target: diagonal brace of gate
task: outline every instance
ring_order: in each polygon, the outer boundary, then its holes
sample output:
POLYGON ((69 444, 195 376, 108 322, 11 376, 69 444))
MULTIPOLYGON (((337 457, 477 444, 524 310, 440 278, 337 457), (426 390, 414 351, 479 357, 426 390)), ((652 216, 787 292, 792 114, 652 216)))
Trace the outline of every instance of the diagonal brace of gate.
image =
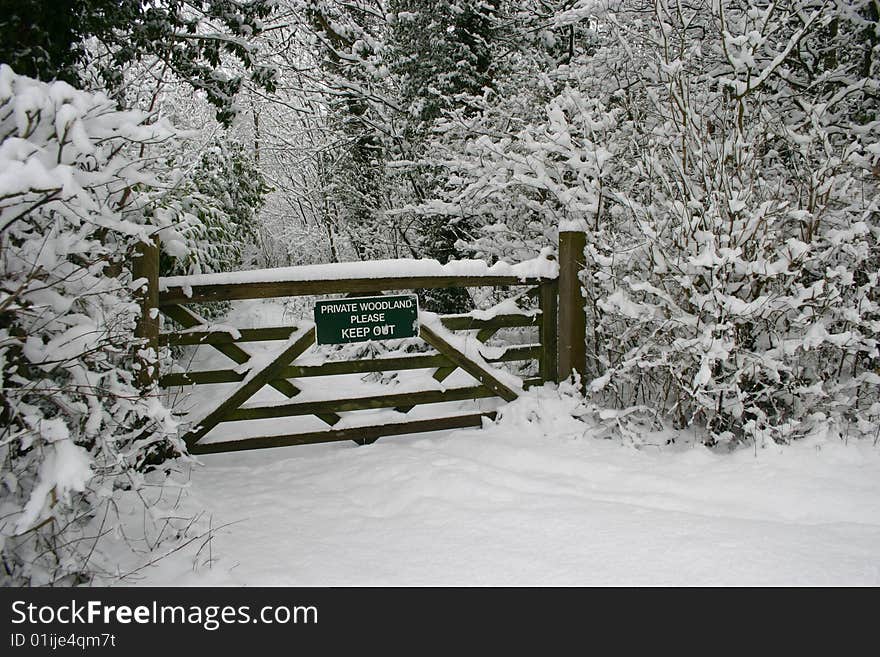
POLYGON ((188 447, 192 447, 213 428, 222 421, 227 414, 237 408, 255 394, 259 389, 278 378, 282 370, 311 346, 315 341, 315 328, 312 326, 304 332, 290 339, 284 349, 271 361, 259 368, 250 372, 245 380, 230 393, 226 398, 204 417, 183 438, 188 447))
MULTIPOLYGON (((185 329, 189 329, 208 324, 205 319, 183 306, 175 305, 160 308, 164 314, 179 324, 185 329)), ((251 355, 236 344, 219 344, 212 347, 232 360, 239 365, 244 365, 251 359, 251 355)), ((288 381, 282 380, 270 382, 271 386, 289 398, 299 394, 300 390, 288 381)))
POLYGON ((468 356, 451 342, 441 335, 443 328, 438 322, 432 322, 423 311, 420 315, 420 335, 422 339, 443 354, 457 366, 475 378, 501 398, 508 402, 514 401, 520 395, 515 390, 501 381, 496 375, 491 366, 468 356))
MULTIPOLYGON (((186 329, 209 324, 204 318, 181 305, 174 305, 161 308, 163 313, 186 329)), ((243 365, 251 361, 251 354, 235 344, 211 344, 212 347, 238 364, 243 365)), ((281 378, 268 382, 268 384, 287 397, 291 398, 301 393, 300 389, 286 379, 281 378)), ((318 417, 332 427, 342 418, 335 413, 321 413, 318 417)))

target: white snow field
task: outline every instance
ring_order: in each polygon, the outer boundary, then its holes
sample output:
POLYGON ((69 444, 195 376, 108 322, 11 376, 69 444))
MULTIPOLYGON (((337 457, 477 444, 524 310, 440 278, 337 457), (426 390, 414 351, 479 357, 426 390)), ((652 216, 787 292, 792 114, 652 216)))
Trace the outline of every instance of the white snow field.
POLYGON ((880 585, 880 449, 870 444, 809 439, 793 446, 717 455, 702 447, 675 450, 630 447, 577 434, 574 420, 531 426, 524 421, 504 422, 487 429, 384 439, 363 448, 350 443, 285 448, 201 457, 205 466, 193 471, 188 508, 205 508, 215 526, 234 523, 216 532, 211 545, 213 563, 206 565, 206 550, 194 560, 195 548, 177 552, 141 573, 147 585, 880 585))
MULTIPOLYGON (((571 416, 584 413, 572 398, 547 385, 505 407, 499 420, 477 429, 385 438, 365 447, 348 442, 200 456, 201 466, 192 469, 189 488, 179 512, 193 514, 203 510, 214 530, 209 546, 198 540, 141 570, 122 583, 141 585, 326 586, 355 585, 880 585, 880 443, 815 435, 791 445, 715 453, 680 434, 675 444, 665 445, 669 432, 642 436, 638 445, 600 438, 597 426, 571 416)), ((275 433, 302 431, 309 418, 270 421, 275 433)), ((246 314, 258 318, 267 306, 249 306, 246 314)), ((323 392, 330 397, 341 392, 335 388, 323 392)))

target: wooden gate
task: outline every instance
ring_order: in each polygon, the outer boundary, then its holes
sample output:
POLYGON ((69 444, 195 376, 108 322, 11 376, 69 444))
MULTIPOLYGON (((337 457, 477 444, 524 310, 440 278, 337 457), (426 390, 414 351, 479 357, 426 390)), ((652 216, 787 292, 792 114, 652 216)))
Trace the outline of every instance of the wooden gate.
POLYGON ((510 403, 527 387, 568 376, 573 369, 583 373, 578 347, 583 340, 583 301, 577 276, 583 251, 582 233, 561 233, 560 254, 565 257, 558 268, 553 260, 489 267, 481 261, 461 261, 445 266, 432 261, 389 261, 293 267, 280 269, 159 279, 157 274, 158 246, 144 246, 134 274, 146 279, 143 318, 137 332, 153 347, 183 345, 210 345, 237 365, 228 369, 160 373, 145 359, 144 383, 158 383, 163 387, 233 383, 214 404, 196 417, 183 437, 192 453, 222 452, 344 440, 365 444, 384 436, 481 426, 484 417, 495 417, 493 410, 439 417, 408 419, 407 414, 418 405, 496 397, 510 403), (419 311, 419 337, 433 349, 431 353, 305 364, 295 362, 317 342, 314 323, 263 328, 217 329, 189 306, 216 301, 323 295, 362 296, 400 290, 502 286, 518 300, 535 299, 537 308, 523 309, 509 303, 496 307, 496 312, 477 311, 467 314, 441 316, 419 311), (296 402, 303 380, 310 377, 426 369, 441 383, 459 368, 473 378, 473 385, 359 397, 296 402), (223 422, 304 416, 317 416, 326 426, 324 430, 272 435, 235 440, 200 442, 213 428, 223 422), (337 427, 342 413, 384 408, 397 410, 400 420, 365 426, 337 427), (537 327, 538 342, 488 349, 482 346, 502 328, 537 327), (537 376, 524 380, 497 366, 502 362, 537 360, 537 376), (290 401, 262 406, 246 403, 264 386, 271 386, 290 401), (256 358, 242 344, 276 340, 281 345, 271 358, 256 358), (174 321, 179 330, 161 332, 158 313, 174 321), (573 322, 558 303, 577 303, 573 322))

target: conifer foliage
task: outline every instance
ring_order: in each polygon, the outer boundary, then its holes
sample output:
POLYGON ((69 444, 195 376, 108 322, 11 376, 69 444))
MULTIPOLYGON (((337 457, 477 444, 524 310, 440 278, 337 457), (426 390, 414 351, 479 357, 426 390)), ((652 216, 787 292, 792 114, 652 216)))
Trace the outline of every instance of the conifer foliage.
POLYGON ((230 58, 238 62, 253 80, 269 89, 274 87, 274 72, 259 64, 251 40, 263 30, 263 23, 275 5, 275 0, 169 0, 157 3, 140 0, 1 0, 0 6, 0 59, 18 73, 47 81, 58 79, 79 86, 85 64, 93 62, 106 87, 116 90, 124 83, 124 71, 133 63, 158 57, 173 76, 204 92, 216 109, 220 122, 229 123, 235 115, 234 98, 242 86, 243 76, 223 64, 230 58))

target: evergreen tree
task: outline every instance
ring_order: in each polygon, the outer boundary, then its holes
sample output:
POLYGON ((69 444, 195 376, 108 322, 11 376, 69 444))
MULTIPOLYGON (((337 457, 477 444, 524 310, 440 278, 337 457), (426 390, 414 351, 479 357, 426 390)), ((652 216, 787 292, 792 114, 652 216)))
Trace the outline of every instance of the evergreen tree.
POLYGON ((315 39, 321 71, 323 75, 321 92, 325 97, 327 110, 326 123, 334 136, 332 165, 321 168, 325 178, 323 182, 327 204, 335 215, 335 223, 342 226, 356 257, 362 259, 376 256, 376 237, 386 232, 380 224, 387 197, 387 182, 383 171, 386 159, 384 102, 394 107, 386 98, 383 79, 378 67, 381 54, 384 17, 376 13, 369 2, 335 3, 307 0, 304 14, 315 39))
POLYGON ((412 119, 410 126, 412 138, 424 138, 432 125, 444 112, 461 103, 468 104, 468 97, 481 95, 484 89, 493 87, 495 72, 491 43, 499 21, 500 1, 493 0, 389 0, 389 11, 394 18, 390 35, 390 68, 398 77, 401 102, 412 119))
MULTIPOLYGON (((474 99, 493 87, 495 75, 492 42, 498 27, 501 2, 493 0, 389 0, 389 10, 393 19, 390 40, 390 67, 398 82, 400 101, 407 115, 404 158, 416 164, 409 177, 416 200, 422 201, 437 194, 445 184, 440 169, 420 163, 425 153, 435 122, 450 110, 463 105, 466 112, 474 99)), ((472 238, 473 225, 467 218, 427 214, 419 217, 419 253, 444 263, 466 256, 458 244, 472 238)), ((438 312, 460 312, 470 310, 471 299, 464 289, 425 290, 421 295, 424 306, 438 312)))
POLYGON ((217 138, 203 149, 198 164, 177 187, 158 204, 154 212, 163 215, 163 219, 176 225, 178 232, 182 233, 189 249, 179 257, 163 252, 160 270, 161 275, 183 275, 238 270, 248 257, 248 247, 254 245, 256 238, 256 217, 270 189, 247 149, 235 141, 217 138))
POLYGON ((128 65, 150 57, 161 59, 169 73, 202 91, 216 108, 219 119, 227 124, 234 117, 233 99, 243 83, 242 76, 229 73, 223 61, 231 58, 250 71, 254 81, 270 90, 275 87, 273 71, 257 64, 251 42, 262 30, 262 22, 272 11, 275 0, 167 0, 159 4, 140 0, 0 0, 0 60, 21 74, 48 81, 56 78, 80 87, 83 66, 90 60, 110 90, 118 88, 128 65), (101 55, 89 52, 88 40, 94 40, 101 55))

